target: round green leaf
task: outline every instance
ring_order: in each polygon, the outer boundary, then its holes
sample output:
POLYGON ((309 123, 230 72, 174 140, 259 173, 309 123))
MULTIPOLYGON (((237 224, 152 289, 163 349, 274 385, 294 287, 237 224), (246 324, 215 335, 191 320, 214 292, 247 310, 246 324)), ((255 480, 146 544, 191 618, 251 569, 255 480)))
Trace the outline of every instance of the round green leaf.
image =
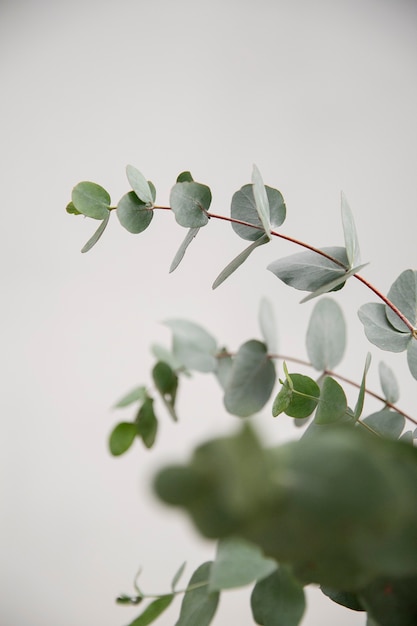
POLYGON ((152 371, 153 380, 154 380, 156 387, 160 393, 164 395, 168 394, 172 395, 175 394, 178 384, 178 377, 172 369, 167 363, 163 361, 159 361, 154 367, 152 371))
POLYGON ((417 340, 413 337, 410 341, 408 345, 407 352, 407 360, 410 372, 415 379, 417 379, 417 340))
MULTIPOLYGON (((247 184, 233 195, 231 206, 231 217, 252 224, 262 229, 262 224, 257 212, 252 184, 247 184)), ((272 229, 278 228, 284 221, 286 216, 286 208, 282 194, 278 190, 265 186, 266 193, 269 205, 270 223, 272 229)), ((237 234, 244 239, 254 241, 264 234, 264 230, 260 230, 236 223, 232 223, 232 227, 237 234)))
MULTIPOLYGON (((415 326, 417 322, 417 271, 409 269, 402 272, 398 278, 394 282, 388 292, 387 296, 408 320, 415 326)), ((390 307, 386 306, 386 314, 389 321, 392 326, 399 331, 404 332, 409 332, 408 328, 398 316, 390 307)))
POLYGON ((406 349, 411 337, 411 332, 400 332, 393 327, 388 320, 386 314, 386 308, 384 304, 380 303, 368 303, 360 307, 358 314, 360 320, 364 326, 365 334, 369 341, 381 349, 393 352, 402 352, 406 349))
POLYGON ((189 369, 204 372, 211 372, 216 370, 217 366, 217 361, 215 356, 217 349, 217 344, 215 339, 203 328, 199 325, 186 320, 172 319, 164 322, 173 331, 173 355, 182 365, 189 369))
POLYGON ((110 206, 111 199, 109 194, 104 188, 97 184, 92 182, 84 181, 75 186, 72 192, 72 203, 76 210, 88 217, 96 219, 103 220, 107 217, 110 206))
POLYGON ((109 448, 112 455, 118 456, 126 452, 131 446, 137 433, 137 429, 135 423, 121 422, 113 430, 109 439, 109 448))
MULTIPOLYGON (((307 376, 295 373, 296 374, 288 374, 293 384, 293 388, 290 401, 285 411, 288 416, 296 418, 306 418, 313 412, 317 405, 320 394, 320 388, 314 380, 307 376)), ((286 380, 283 384, 288 386, 288 382, 286 380)))
POLYGON ((381 387, 385 398, 388 402, 393 403, 397 402, 399 399, 399 390, 398 383, 396 379, 395 375, 391 368, 384 363, 385 362, 380 362, 379 367, 379 374, 381 387))
POLYGON ((298 626, 301 622, 305 610, 306 604, 303 587, 294 577, 288 567, 280 566, 278 570, 257 583, 251 595, 251 606, 253 617, 257 624, 264 626, 298 626))
POLYGON ((171 191, 170 200, 171 207, 174 213, 177 223, 184 227, 192 228, 196 228, 204 226, 208 223, 208 217, 206 213, 209 209, 212 197, 211 192, 208 186, 199 183, 186 181, 175 184, 171 191))
POLYGON ((365 417, 362 421, 370 427, 381 436, 394 439, 398 439, 403 431, 405 424, 405 417, 397 412, 386 408, 365 417))
POLYGON ((118 204, 116 212, 119 220, 122 226, 131 233, 136 234, 143 232, 149 225, 153 217, 153 210, 147 207, 147 205, 139 199, 135 192, 129 192, 121 198, 118 204))
POLYGON ((315 417, 315 424, 327 424, 342 421, 346 418, 347 402, 346 396, 344 391, 337 381, 329 376, 326 376, 323 382, 321 389, 320 397, 315 417))

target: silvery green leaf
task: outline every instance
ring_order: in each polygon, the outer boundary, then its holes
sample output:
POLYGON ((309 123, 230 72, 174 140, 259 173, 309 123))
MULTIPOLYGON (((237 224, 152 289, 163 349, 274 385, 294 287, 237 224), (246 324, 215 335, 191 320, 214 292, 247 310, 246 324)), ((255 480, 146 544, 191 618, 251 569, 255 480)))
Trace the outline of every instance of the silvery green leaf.
POLYGON ((207 562, 198 567, 193 574, 188 585, 189 590, 184 594, 181 606, 180 615, 175 626, 210 626, 216 612, 219 600, 219 592, 210 592, 207 582, 210 578, 211 562, 207 562))
POLYGON ((342 191, 341 200, 341 204, 342 222, 346 249, 350 269, 361 264, 361 258, 359 244, 353 214, 350 208, 344 193, 342 191))
POLYGON ((348 271, 343 276, 334 279, 328 283, 323 285, 315 291, 304 298, 299 302, 303 303, 315 298, 325 293, 336 290, 340 286, 344 284, 347 280, 349 278, 356 274, 364 267, 369 263, 366 263, 353 268, 348 271))
POLYGON ((259 323, 262 335, 267 347, 269 353, 277 353, 277 341, 276 322, 272 303, 266 298, 262 298, 259 311, 259 323))
MULTIPOLYGON (((402 272, 392 285, 388 292, 387 296, 400 311, 411 323, 415 328, 417 321, 417 271, 409 269, 402 272)), ((386 314, 389 321, 394 328, 402 332, 409 332, 408 328, 398 316, 390 307, 386 306, 386 314)))
POLYGON ((384 437, 395 439, 399 438, 405 426, 405 417, 397 412, 386 408, 385 408, 380 411, 373 413, 362 420, 365 424, 372 428, 372 430, 384 437))
POLYGON ((132 191, 124 195, 120 200, 117 207, 116 213, 121 225, 132 234, 138 234, 144 231, 150 224, 153 218, 153 210, 139 198, 136 193, 132 191))
POLYGON ((173 354, 186 368, 203 372, 214 372, 217 367, 217 361, 216 356, 217 348, 217 344, 214 338, 203 328, 199 325, 186 320, 176 319, 172 319, 164 322, 173 332, 173 354))
POLYGON ((176 183, 171 190, 170 199, 171 208, 174 213, 177 223, 184 227, 191 228, 196 228, 204 226, 208 223, 208 219, 207 212, 210 206, 212 197, 211 192, 209 187, 200 183, 184 181, 185 182, 176 183))
MULTIPOLYGON (((234 194, 231 203, 231 217, 256 226, 258 228, 254 228, 237 223, 232 222, 232 228, 242 238, 253 241, 261 237, 263 233, 262 226, 256 207, 253 188, 253 184, 247 184, 234 194)), ((278 228, 284 222, 286 215, 286 208, 282 194, 277 190, 271 187, 265 186, 269 207, 270 224, 272 228, 278 228)))
POLYGON ((237 269, 241 266, 255 249, 261 245, 269 242, 269 237, 264 232, 263 235, 251 244, 240 253, 223 269, 214 282, 212 286, 213 290, 221 284, 237 269))
POLYGON ((84 181, 77 184, 72 191, 72 203, 76 210, 86 216, 95 219, 103 220, 107 217, 110 207, 111 198, 107 191, 102 187, 94 182, 84 181))
POLYGON ((365 389, 366 381, 366 377, 370 366, 371 360, 371 354, 367 352, 364 369, 357 402, 355 406, 354 412, 354 416, 355 420, 358 420, 362 413, 365 395, 366 387, 365 389))
POLYGON ((327 247, 322 249, 323 252, 339 261, 340 265, 329 259, 313 251, 308 250, 304 252, 294 254, 272 262, 267 268, 286 284, 300 290, 309 291, 314 292, 325 285, 327 286, 331 281, 338 279, 344 280, 348 267, 348 263, 345 247, 327 247))
POLYGON ((110 211, 108 211, 107 215, 101 223, 93 235, 83 247, 81 250, 82 254, 88 252, 98 241, 101 237, 109 221, 110 217, 110 211))
POLYGON ((270 222, 270 214, 268 198, 264 184, 259 170, 256 165, 253 165, 252 179, 253 187, 253 191, 257 212, 266 234, 270 238, 271 227, 270 222))
POLYGON ((366 336, 371 343, 383 350, 394 352, 401 352, 405 350, 411 338, 411 332, 404 333, 397 330, 391 325, 387 318, 385 305, 381 303, 368 303, 360 307, 358 314, 360 320, 364 326, 366 336))
POLYGON ((128 406, 133 403, 140 401, 140 402, 144 402, 148 396, 146 388, 147 387, 141 386, 135 388, 128 393, 119 400, 115 406, 115 408, 120 408, 128 406))
POLYGON ((333 300, 329 298, 322 298, 315 306, 311 315, 306 338, 306 344, 308 356, 314 368, 320 371, 331 369, 338 365, 342 359, 344 354, 346 343, 346 325, 342 310, 338 304, 333 300))
POLYGON ((169 272, 172 273, 178 266, 182 260, 188 247, 193 240, 199 232, 200 228, 190 228, 186 235, 177 252, 171 264, 169 272))
POLYGON ((396 403, 399 399, 399 390, 398 383, 396 379, 395 375, 391 368, 383 362, 379 362, 379 375, 381 387, 385 398, 388 402, 392 403, 396 403))
POLYGON ((127 165, 126 170, 127 177, 132 188, 135 193, 142 202, 149 206, 153 206, 154 200, 153 195, 149 184, 141 172, 131 165, 127 165))
POLYGON ((152 354, 154 355, 157 361, 161 361, 167 363, 175 372, 183 368, 184 364, 180 362, 172 352, 164 347, 158 344, 152 344, 151 349, 152 354))
POLYGON ((407 352, 407 360, 410 372, 412 374, 413 378, 417 379, 417 340, 414 338, 412 338, 408 345, 407 352))

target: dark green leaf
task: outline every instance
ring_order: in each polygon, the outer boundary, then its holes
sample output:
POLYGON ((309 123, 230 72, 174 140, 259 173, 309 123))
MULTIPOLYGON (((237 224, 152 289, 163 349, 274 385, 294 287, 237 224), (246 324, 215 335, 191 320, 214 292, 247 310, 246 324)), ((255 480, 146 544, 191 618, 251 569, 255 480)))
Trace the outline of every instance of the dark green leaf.
MULTIPOLYGON (((258 228, 254 228, 237 223, 232 223, 233 230, 242 238, 253 241, 265 234, 262 227, 256 207, 252 183, 244 186, 233 195, 231 206, 231 218, 249 223, 258 228)), ((269 206, 269 213, 270 223, 272 228, 277 228, 284 222, 286 215, 286 207, 282 195, 278 190, 265 186, 266 193, 269 206)))
POLYGON ((350 592, 346 592, 332 589, 328 587, 321 587, 321 591, 334 602, 355 611, 363 611, 365 610, 359 600, 357 594, 350 592))
POLYGON ((165 404, 174 420, 176 421, 177 417, 175 411, 175 402, 178 385, 178 376, 167 363, 163 361, 159 361, 154 367, 152 371, 153 380, 165 404))
POLYGON ((131 446, 137 434, 136 424, 132 423, 126 422, 120 422, 113 430, 109 439, 109 447, 110 451, 113 456, 118 456, 126 452, 131 446))
POLYGON ((268 243, 269 239, 265 232, 263 235, 251 244, 235 257, 220 273, 214 282, 211 288, 215 289, 221 284, 244 263, 253 251, 258 247, 263 244, 268 243))
POLYGON ((190 172, 188 171, 184 171, 178 175, 176 182, 178 183, 185 182, 193 182, 193 178, 190 172))
POLYGON ((316 414, 314 419, 316 424, 331 424, 329 423, 344 421, 347 417, 346 413, 347 409, 347 401, 345 393, 343 389, 337 381, 329 376, 325 376, 321 389, 319 402, 317 408, 316 414))
POLYGON ((323 298, 314 307, 310 320, 307 332, 306 341, 306 345, 309 358, 314 368, 320 371, 331 369, 338 365, 342 359, 344 354, 346 343, 346 326, 343 314, 339 305, 334 301, 329 298, 323 298))
POLYGON ((153 399, 148 397, 139 410, 136 419, 136 432, 142 439, 144 444, 147 448, 151 448, 154 444, 157 432, 158 424, 153 408, 153 399))
POLYGON ((386 577, 379 579, 370 585, 359 594, 360 601, 373 619, 376 621, 379 626, 414 626, 417 622, 417 578, 415 575, 408 578, 394 578, 386 577))
POLYGON ((173 600, 174 596, 173 594, 167 594, 159 597, 150 603, 139 617, 138 617, 129 624, 129 626, 147 626, 152 623, 169 607, 173 600))
POLYGON ((395 411, 385 408, 366 417, 362 421, 370 427, 376 432, 382 436, 394 439, 398 439, 403 431, 405 424, 405 417, 395 411))
POLYGON ((335 279, 343 279, 346 275, 348 268, 348 262, 345 248, 339 247, 328 247, 321 250, 339 261, 342 266, 329 259, 311 251, 302 252, 277 260, 270 264, 267 268, 281 280, 288 285, 300 290, 315 292, 320 288, 327 285, 335 279))
POLYGON ((244 586, 254 581, 264 578, 273 572, 277 567, 276 562, 263 556, 262 552, 259 547, 243 539, 232 537, 220 540, 218 544, 216 557, 211 569, 209 587, 210 591, 222 591, 220 590, 244 586))
POLYGON ((81 250, 82 254, 88 252, 98 241, 102 235, 109 221, 110 215, 110 210, 104 220, 101 223, 98 228, 93 235, 84 246, 81 250))
POLYGON ((396 403, 399 399, 399 390, 398 383, 396 379, 395 375, 391 368, 387 366, 384 362, 380 362, 379 367, 379 374, 381 387, 385 398, 388 402, 392 403, 396 403))
POLYGON ((262 409, 270 397, 275 383, 276 374, 274 365, 268 355, 265 344, 256 340, 251 340, 244 343, 239 349, 234 359, 229 381, 225 390, 224 403, 227 410, 234 415, 241 417, 246 417, 255 413, 262 409))
POLYGON ((346 251, 350 268, 360 265, 361 261, 360 248, 353 215, 346 198, 342 191, 341 204, 342 220, 346 251))
POLYGON ((211 203, 211 192, 208 186, 194 182, 182 182, 175 184, 171 191, 170 198, 171 207, 174 213, 177 223, 188 228, 197 228, 205 226, 208 222, 208 217, 206 212, 208 211, 211 203))
POLYGON ((116 212, 119 220, 122 226, 131 233, 136 234, 143 232, 151 223, 153 216, 153 210, 150 208, 142 201, 138 197, 135 192, 129 192, 122 197, 118 204, 116 212))
POLYGON ((212 563, 207 561, 199 567, 193 574, 189 582, 188 587, 190 588, 195 586, 195 588, 185 593, 183 599, 179 619, 174 626, 209 626, 216 612, 219 600, 219 593, 215 592, 210 592, 208 588, 212 563))
POLYGON ((199 325, 186 320, 172 319, 164 322, 171 330, 173 334, 173 353, 176 359, 187 368, 203 372, 212 372, 216 370, 217 362, 215 355, 217 351, 217 344, 215 339, 203 328, 199 325))
POLYGON ((72 202, 71 202, 67 204, 66 209, 67 213, 77 215, 81 215, 82 213, 76 209, 76 208, 72 202))
POLYGON ((126 170, 127 177, 131 186, 133 190, 137 196, 145 205, 152 206, 154 202, 154 195, 150 186, 150 185, 141 172, 131 165, 127 165, 126 170))
POLYGON ((92 182, 84 181, 75 186, 72 192, 72 203, 78 211, 88 217, 96 219, 103 220, 108 216, 111 201, 110 196, 104 188, 92 182))
POLYGON ((301 622, 306 606, 303 587, 296 581, 288 567, 280 566, 278 570, 273 573, 268 577, 258 582, 255 586, 251 596, 251 605, 253 617, 257 624, 264 626, 298 626, 301 622))
MULTIPOLYGON (((417 321, 417 271, 409 269, 402 272, 399 277, 395 280, 387 294, 388 299, 392 302, 415 328, 417 321)), ((398 316, 390 307, 386 306, 385 311, 389 322, 395 329, 401 332, 409 332, 408 328, 398 316)))
POLYGON ((296 418, 306 418, 314 411, 318 403, 320 395, 320 391, 319 387, 315 381, 307 376, 295 373, 289 374, 290 384, 288 380, 284 381, 282 388, 274 402, 273 413, 274 416, 278 415, 277 409, 280 408, 280 412, 285 412, 288 416, 296 418))
POLYGON ((360 320, 364 326, 366 336, 371 343, 383 350, 394 352, 402 352, 406 349, 411 337, 411 332, 404 333, 397 331, 390 323, 386 316, 386 308, 384 304, 380 303, 369 303, 364 305, 359 309, 358 314, 360 320))
POLYGON ((127 394, 120 399, 115 406, 115 408, 120 408, 125 407, 137 401, 144 402, 147 396, 147 392, 145 386, 140 386, 135 388, 127 394))
POLYGON ((199 232, 200 228, 190 228, 187 233, 171 264, 169 272, 172 273, 178 266, 182 260, 188 247, 193 240, 199 232))

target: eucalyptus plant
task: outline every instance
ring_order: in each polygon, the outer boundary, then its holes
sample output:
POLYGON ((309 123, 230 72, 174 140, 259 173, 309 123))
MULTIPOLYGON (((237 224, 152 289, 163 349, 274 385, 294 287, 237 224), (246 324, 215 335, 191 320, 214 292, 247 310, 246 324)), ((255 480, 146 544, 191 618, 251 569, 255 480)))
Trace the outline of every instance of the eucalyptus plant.
POLYGON ((271 303, 263 298, 259 310, 259 338, 250 338, 234 351, 224 347, 211 331, 190 320, 169 319, 165 322, 172 334, 171 347, 155 344, 151 348, 155 361, 149 380, 126 394, 115 406, 130 407, 134 418, 115 424, 109 438, 110 453, 120 457, 138 440, 149 450, 157 441, 159 419, 155 405, 157 396, 174 422, 178 420, 176 398, 181 379, 197 371, 216 377, 226 411, 241 419, 235 434, 210 439, 191 452, 189 462, 161 468, 154 481, 154 492, 165 504, 185 510, 202 536, 218 542, 212 561, 201 564, 184 587, 178 588, 185 564, 173 576, 171 588, 157 597, 145 593, 134 580, 134 594, 118 596, 118 603, 146 606, 129 626, 145 626, 155 621, 180 594, 182 601, 176 626, 209 626, 215 615, 221 593, 230 588, 252 585, 250 608, 254 623, 264 626, 298 626, 306 608, 304 586, 317 585, 327 597, 350 610, 365 612, 367 626, 412 626, 417 623, 417 480, 416 419, 398 408, 399 388, 394 372, 383 361, 379 363, 380 393, 368 389, 366 380, 372 357, 367 354, 359 381, 348 380, 337 371, 346 350, 346 323, 335 293, 350 279, 360 280, 377 300, 363 305, 358 312, 367 339, 380 350, 405 353, 412 377, 417 380, 417 270, 405 269, 385 295, 358 273, 364 268, 353 214, 343 194, 340 211, 345 245, 318 248, 284 234, 281 229, 286 217, 286 204, 279 190, 265 185, 258 168, 254 165, 251 181, 233 194, 230 217, 210 212, 212 196, 209 186, 195 181, 189 172, 181 172, 171 190, 169 207, 157 205, 155 186, 131 164, 125 169, 131 189, 113 207, 109 193, 99 184, 83 181, 74 187, 67 212, 97 220, 100 225, 81 251, 88 252, 102 236, 113 212, 126 230, 136 235, 150 227, 156 210, 173 213, 178 226, 186 229, 184 239, 174 257, 169 271, 175 271, 201 229, 218 219, 230 223, 235 234, 246 241, 246 247, 214 278, 213 289, 230 277, 257 248, 279 238, 289 241, 303 250, 271 262, 267 267, 280 281, 307 294, 302 301, 317 298, 306 332, 307 361, 276 352, 276 324, 271 303), (271 418, 287 415, 301 427, 299 439, 277 446, 265 446, 250 419, 268 405, 271 418), (368 393, 380 402, 380 410, 364 415, 365 397, 368 393), (345 386, 356 388, 356 400, 350 407, 345 386), (310 368, 311 377, 296 370, 310 368))

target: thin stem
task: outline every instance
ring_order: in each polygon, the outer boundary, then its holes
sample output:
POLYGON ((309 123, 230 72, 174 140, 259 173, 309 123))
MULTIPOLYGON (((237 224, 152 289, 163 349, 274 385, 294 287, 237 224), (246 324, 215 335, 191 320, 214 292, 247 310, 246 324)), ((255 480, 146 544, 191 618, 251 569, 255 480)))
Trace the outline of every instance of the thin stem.
MULTIPOLYGON (((359 274, 352 275, 369 289, 380 299, 397 315, 410 331, 415 340, 417 338, 417 330, 413 325, 395 305, 385 295, 359 274)), ((329 260, 338 266, 348 271, 349 268, 344 265, 341 261, 321 250, 307 243, 287 235, 271 230, 270 234, 281 239, 285 240, 307 249, 329 260)), ((262 225, 258 226, 245 221, 230 217, 208 212, 206 212, 207 217, 234 223, 261 231, 265 231, 262 225)), ((153 209, 172 210, 170 207, 154 206, 153 209)))

